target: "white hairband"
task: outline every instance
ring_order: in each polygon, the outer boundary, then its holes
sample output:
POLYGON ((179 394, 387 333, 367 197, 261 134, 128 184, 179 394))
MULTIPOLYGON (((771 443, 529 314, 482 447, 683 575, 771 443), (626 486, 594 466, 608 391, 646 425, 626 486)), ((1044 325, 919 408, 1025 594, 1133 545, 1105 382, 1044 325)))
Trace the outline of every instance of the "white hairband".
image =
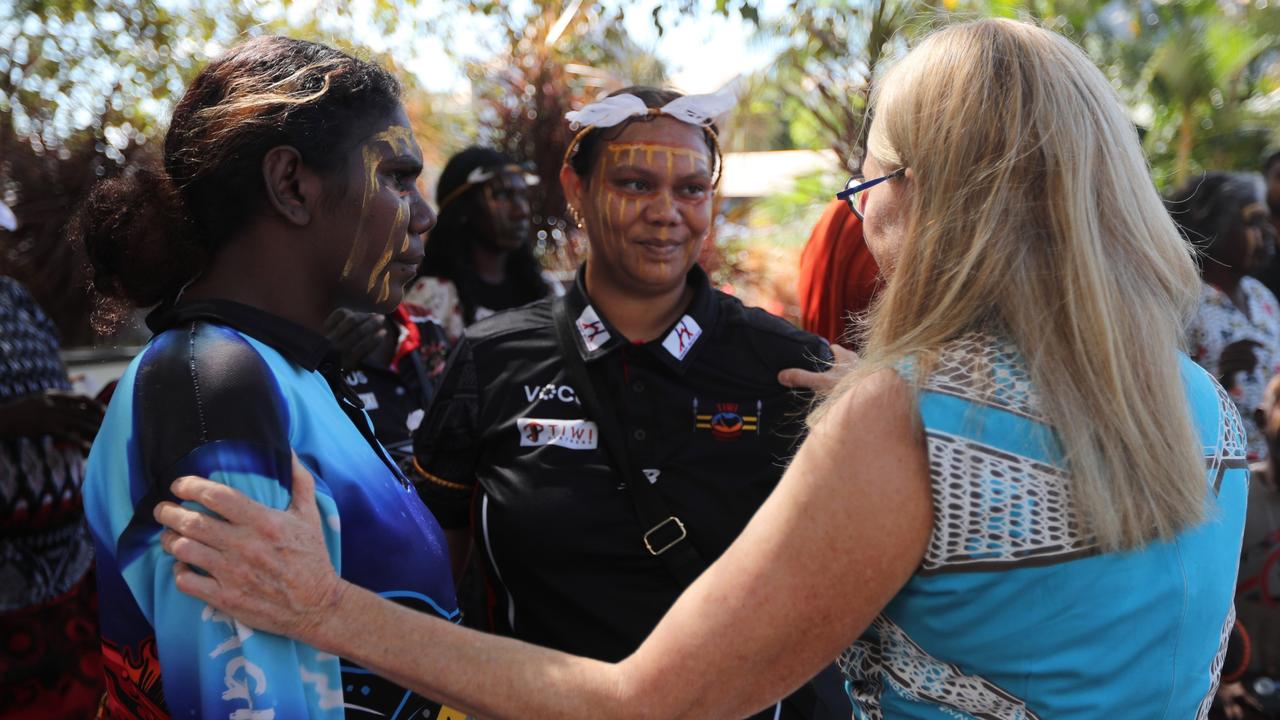
POLYGON ((0 201, 0 229, 6 230, 12 232, 17 230, 18 225, 16 216, 7 205, 0 201))
POLYGON ((514 164, 504 166, 478 167, 473 169, 468 175, 465 181, 465 186, 477 185, 491 180, 501 172, 512 172, 521 174, 528 186, 540 184, 540 177, 522 166, 514 164))
POLYGON ((663 114, 689 124, 705 127, 710 126, 716 118, 724 114, 736 104, 737 99, 730 85, 712 94, 682 96, 659 108, 651 109, 639 97, 629 94, 615 95, 587 105, 579 110, 566 113, 565 117, 570 123, 570 128, 575 131, 588 126, 600 128, 613 127, 631 118, 646 115, 652 112, 663 114))

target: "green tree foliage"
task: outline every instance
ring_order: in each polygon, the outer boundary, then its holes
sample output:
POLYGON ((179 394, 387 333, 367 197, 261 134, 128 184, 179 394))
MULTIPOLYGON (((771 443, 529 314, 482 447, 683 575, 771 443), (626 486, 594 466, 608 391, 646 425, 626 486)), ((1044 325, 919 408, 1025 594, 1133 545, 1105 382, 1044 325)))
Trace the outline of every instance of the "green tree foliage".
POLYGON ((1093 0, 1045 0, 1030 3, 1023 11, 1075 40, 1090 54, 1108 76, 1138 126, 1159 184, 1179 183, 1197 172, 1212 169, 1255 169, 1261 152, 1272 142, 1276 114, 1266 109, 1266 96, 1277 91, 1276 74, 1280 57, 1280 9, 1266 0, 1188 0, 1130 3, 1093 0))
POLYGON ((766 93, 778 93, 785 99, 779 104, 793 129, 788 134, 794 147, 833 147, 842 165, 852 174, 859 168, 866 129, 865 120, 871 82, 884 61, 904 48, 909 29, 933 10, 929 4, 896 0, 793 0, 784 15, 760 24, 761 40, 773 40, 783 44, 777 58, 756 79, 757 86, 772 87, 766 93))
MULTIPOLYGON (((853 171, 862 149, 868 85, 880 67, 904 50, 910 39, 941 23, 974 17, 997 16, 1030 19, 1066 35, 1081 45, 1107 74, 1141 132, 1158 183, 1163 186, 1205 169, 1255 168, 1261 151, 1277 142, 1273 129, 1280 118, 1280 4, 1272 0, 1034 0, 792 0, 782 18, 761 24, 761 37, 784 44, 777 61, 761 75, 762 94, 780 94, 796 101, 803 110, 787 122, 820 128, 821 142, 836 149, 843 163, 853 171)), ((720 3, 725 12, 744 9, 744 4, 720 3)))

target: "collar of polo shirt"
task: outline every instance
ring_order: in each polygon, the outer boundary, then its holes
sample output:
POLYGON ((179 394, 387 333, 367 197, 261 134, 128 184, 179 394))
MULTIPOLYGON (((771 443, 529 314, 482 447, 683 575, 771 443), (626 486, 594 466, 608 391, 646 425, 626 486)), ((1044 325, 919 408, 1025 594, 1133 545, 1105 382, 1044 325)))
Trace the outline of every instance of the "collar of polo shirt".
MULTIPOLYGON (((693 297, 684 314, 658 339, 640 346, 653 352, 666 363, 681 373, 691 363, 704 343, 698 343, 702 336, 714 327, 718 310, 708 276, 702 268, 695 264, 686 276, 686 282, 693 290, 693 297)), ((586 291, 583 266, 579 268, 574 284, 567 290, 568 317, 574 319, 578 348, 584 361, 591 362, 609 354, 617 348, 631 343, 595 309, 586 291)))

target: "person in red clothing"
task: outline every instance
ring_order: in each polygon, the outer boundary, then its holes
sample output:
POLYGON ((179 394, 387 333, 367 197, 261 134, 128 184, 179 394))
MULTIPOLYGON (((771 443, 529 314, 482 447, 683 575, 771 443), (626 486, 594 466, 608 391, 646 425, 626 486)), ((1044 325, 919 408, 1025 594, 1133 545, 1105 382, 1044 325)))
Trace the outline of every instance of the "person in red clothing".
POLYGON ((832 343, 849 342, 850 318, 868 308, 879 286, 879 267, 864 242, 861 223, 844 200, 834 200, 826 208, 813 230, 800 258, 799 291, 803 329, 823 337, 832 343))

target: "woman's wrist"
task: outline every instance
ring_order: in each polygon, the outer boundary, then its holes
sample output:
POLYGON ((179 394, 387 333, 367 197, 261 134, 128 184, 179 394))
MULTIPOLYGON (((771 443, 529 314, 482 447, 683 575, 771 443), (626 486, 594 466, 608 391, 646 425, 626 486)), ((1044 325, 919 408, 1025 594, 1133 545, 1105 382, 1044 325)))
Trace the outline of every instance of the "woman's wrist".
POLYGON ((350 583, 335 575, 330 587, 323 591, 319 604, 310 617, 305 619, 292 635, 323 651, 342 656, 351 654, 347 648, 342 647, 344 640, 352 636, 348 611, 351 604, 357 601, 358 588, 350 583))

